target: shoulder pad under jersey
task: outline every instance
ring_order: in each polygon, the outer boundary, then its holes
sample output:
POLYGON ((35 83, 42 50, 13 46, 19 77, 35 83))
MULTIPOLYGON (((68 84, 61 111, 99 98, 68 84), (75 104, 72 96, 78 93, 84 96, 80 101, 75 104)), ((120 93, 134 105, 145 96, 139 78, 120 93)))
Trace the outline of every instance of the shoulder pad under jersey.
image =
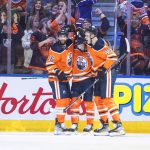
POLYGON ((52 47, 51 45, 51 50, 58 53, 61 53, 69 47, 72 43, 71 42, 67 43, 66 44, 66 48, 60 47, 62 46, 58 43, 60 42, 56 42, 52 47))
POLYGON ((66 44, 67 48, 68 47, 73 43, 71 39, 67 39, 66 44))
POLYGON ((93 47, 95 49, 93 50, 100 51, 105 45, 105 43, 103 39, 101 38, 100 37, 93 47))
MULTIPOLYGON (((51 45, 51 50, 56 52, 59 53, 63 52, 65 49, 60 46, 59 42, 56 42, 52 47, 51 45)), ((73 43, 72 40, 68 39, 66 42, 66 49, 73 43)))
POLYGON ((55 52, 60 53, 64 51, 64 49, 60 46, 59 42, 56 42, 52 47, 51 45, 51 50, 55 52))

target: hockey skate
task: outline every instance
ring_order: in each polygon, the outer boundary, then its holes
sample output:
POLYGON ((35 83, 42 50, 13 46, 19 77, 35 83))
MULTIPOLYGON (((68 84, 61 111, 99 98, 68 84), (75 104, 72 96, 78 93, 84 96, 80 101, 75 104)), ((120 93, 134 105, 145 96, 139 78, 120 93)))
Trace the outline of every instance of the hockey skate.
POLYGON ((94 130, 94 135, 97 136, 108 136, 109 134, 109 125, 107 121, 106 123, 102 120, 100 120, 101 126, 102 127, 94 130))
POLYGON ((64 123, 59 123, 56 119, 55 128, 54 135, 62 135, 66 133, 67 132, 67 128, 66 128, 64 123))
POLYGON ((83 130, 83 134, 85 135, 89 135, 87 134, 91 135, 93 132, 92 128, 93 130, 93 124, 88 124, 83 130))
POLYGON ((125 131, 124 130, 121 122, 112 121, 114 125, 114 128, 113 129, 109 131, 109 135, 112 136, 118 136, 125 135, 125 131))
POLYGON ((72 125, 68 130, 68 134, 71 135, 77 134, 78 124, 72 124, 72 125))

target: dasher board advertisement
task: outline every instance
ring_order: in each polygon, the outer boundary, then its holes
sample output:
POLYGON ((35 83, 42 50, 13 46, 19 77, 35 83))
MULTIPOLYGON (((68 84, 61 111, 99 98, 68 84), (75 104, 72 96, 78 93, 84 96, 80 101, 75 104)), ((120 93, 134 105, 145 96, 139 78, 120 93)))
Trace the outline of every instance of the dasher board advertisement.
MULTIPOLYGON (((55 101, 52 95, 52 91, 48 82, 47 76, 21 76, 0 76, 0 120, 53 120, 57 114, 50 112, 50 107, 55 107, 55 101)), ((145 76, 143 77, 133 77, 119 76, 116 81, 115 86, 114 95, 115 101, 119 108, 120 113, 122 121, 150 121, 150 78, 145 76)), ((80 109, 81 118, 85 118, 83 117, 85 112, 83 104, 80 109)), ((97 112, 95 118, 98 119, 97 112)))

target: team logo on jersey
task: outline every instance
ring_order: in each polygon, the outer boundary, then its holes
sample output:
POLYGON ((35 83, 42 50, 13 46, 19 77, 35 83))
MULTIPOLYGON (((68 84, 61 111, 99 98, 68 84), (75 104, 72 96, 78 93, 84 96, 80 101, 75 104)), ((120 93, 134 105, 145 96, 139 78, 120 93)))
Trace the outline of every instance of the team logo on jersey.
POLYGON ((72 53, 69 53, 67 57, 67 61, 65 62, 67 62, 67 66, 71 66, 72 62, 72 53))
POLYGON ((50 62, 54 62, 54 56, 50 56, 49 59, 50 62))
POLYGON ((76 64, 78 69, 81 70, 85 70, 87 66, 87 61, 84 57, 80 56, 78 56, 77 59, 76 64))

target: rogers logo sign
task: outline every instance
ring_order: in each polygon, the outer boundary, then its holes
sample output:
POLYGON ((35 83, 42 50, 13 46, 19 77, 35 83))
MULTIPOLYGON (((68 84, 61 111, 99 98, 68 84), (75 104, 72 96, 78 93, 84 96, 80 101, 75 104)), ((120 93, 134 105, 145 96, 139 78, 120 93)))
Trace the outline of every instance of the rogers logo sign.
MULTIPOLYGON (((50 110, 45 110, 46 105, 49 105, 49 107, 55 108, 56 103, 54 99, 52 98, 47 98, 47 96, 51 97, 52 93, 48 92, 44 92, 42 87, 39 87, 39 88, 36 93, 32 93, 33 98, 32 100, 27 97, 26 95, 23 95, 21 99, 18 99, 14 97, 4 96, 5 93, 7 89, 8 84, 4 82, 0 88, 0 107, 2 113, 5 114, 10 114, 14 112, 14 111, 18 111, 19 114, 24 114, 28 113, 32 114, 41 113, 43 115, 47 115, 51 113, 50 110), (40 98, 44 99, 44 95, 46 97, 43 101, 42 99, 42 103, 38 104, 40 100, 40 98), (8 109, 9 107, 9 111, 8 109), (31 102, 32 101, 32 104, 31 102)), ((85 113, 85 108, 83 104, 83 103, 81 104, 82 112, 81 111, 80 115, 84 115, 85 113)), ((70 114, 70 110, 68 110, 67 113, 70 114)))

